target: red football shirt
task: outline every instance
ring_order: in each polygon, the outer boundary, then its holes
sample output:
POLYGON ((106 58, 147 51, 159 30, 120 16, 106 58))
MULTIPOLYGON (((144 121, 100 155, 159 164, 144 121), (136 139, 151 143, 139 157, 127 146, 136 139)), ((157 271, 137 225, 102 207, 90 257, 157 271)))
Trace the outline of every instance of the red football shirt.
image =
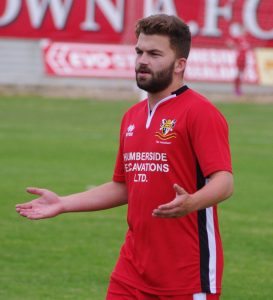
POLYGON ((223 116, 208 100, 185 86, 158 103, 150 113, 147 100, 136 104, 126 113, 121 124, 120 139, 120 145, 113 180, 119 182, 125 182, 128 189, 128 230, 124 244, 121 250, 119 259, 112 275, 116 279, 149 293, 167 295, 191 294, 200 292, 211 293, 220 293, 223 265, 223 258, 221 241, 219 232, 216 206, 195 212, 180 218, 157 218, 152 216, 152 211, 161 204, 169 202, 175 198, 173 184, 177 183, 189 193, 193 193, 204 185, 208 176, 217 171, 223 170, 231 172, 231 163, 228 139, 228 126, 223 116))

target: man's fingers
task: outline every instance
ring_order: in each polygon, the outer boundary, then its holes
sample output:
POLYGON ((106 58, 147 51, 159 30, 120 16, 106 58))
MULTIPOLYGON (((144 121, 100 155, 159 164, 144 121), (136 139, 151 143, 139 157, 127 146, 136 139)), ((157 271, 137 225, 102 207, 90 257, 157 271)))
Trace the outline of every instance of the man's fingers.
MULTIPOLYGON (((21 211, 19 210, 26 209, 31 209, 33 206, 33 200, 31 201, 19 204, 16 204, 16 211, 19 212, 21 211)), ((36 195, 41 196, 44 194, 45 190, 43 189, 41 189, 33 187, 28 187, 26 190, 28 193, 36 195)))
POLYGON ((29 211, 25 210, 20 210, 19 213, 21 216, 27 217, 30 213, 29 211))
POLYGON ((176 207, 171 209, 165 210, 155 209, 152 214, 154 217, 169 218, 179 217, 183 216, 183 212, 181 212, 179 208, 176 207))
POLYGON ((183 202, 187 199, 188 195, 188 194, 182 187, 175 183, 173 187, 176 193, 176 198, 173 200, 165 204, 159 205, 153 212, 153 216, 162 217, 177 217, 185 215, 185 211, 183 207, 183 202))
MULTIPOLYGON (((158 208, 158 209, 162 210, 166 210, 175 208, 180 206, 183 200, 182 200, 183 198, 176 197, 175 199, 165 204, 160 205, 158 208)), ((187 195, 187 193, 182 187, 175 183, 173 187, 176 192, 177 196, 187 195)))
POLYGON ((174 184, 174 186, 173 187, 176 192, 177 195, 181 195, 186 194, 186 191, 180 186, 178 184, 174 184))
POLYGON ((175 199, 168 203, 160 205, 158 208, 160 210, 166 210, 173 209, 177 207, 179 207, 181 200, 176 198, 177 199, 175 199))
POLYGON ((28 203, 18 204, 16 206, 16 211, 20 211, 20 209, 28 209, 32 208, 32 203, 30 202, 26 202, 28 203))
POLYGON ((20 215, 27 218, 32 220, 36 219, 40 219, 44 217, 44 215, 42 213, 39 209, 35 209, 31 208, 33 209, 21 209, 19 212, 20 215))

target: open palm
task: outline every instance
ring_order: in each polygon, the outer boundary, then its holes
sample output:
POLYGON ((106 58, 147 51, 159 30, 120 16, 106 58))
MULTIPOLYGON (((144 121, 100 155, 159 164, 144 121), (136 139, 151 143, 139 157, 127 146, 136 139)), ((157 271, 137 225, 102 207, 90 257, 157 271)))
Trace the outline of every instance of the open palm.
POLYGON ((28 188, 27 191, 31 194, 37 195, 41 197, 31 201, 21 204, 16 205, 16 210, 20 215, 28 218, 29 219, 40 219, 54 217, 62 212, 62 207, 61 202, 59 196, 55 193, 49 190, 37 188, 28 188))

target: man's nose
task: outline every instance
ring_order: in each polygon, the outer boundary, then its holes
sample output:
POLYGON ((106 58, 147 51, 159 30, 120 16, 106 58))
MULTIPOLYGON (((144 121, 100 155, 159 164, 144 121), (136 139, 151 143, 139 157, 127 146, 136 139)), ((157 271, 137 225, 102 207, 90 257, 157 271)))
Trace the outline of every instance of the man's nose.
POLYGON ((143 65, 147 65, 149 61, 148 59, 148 55, 144 53, 142 53, 137 59, 137 61, 138 63, 143 65))

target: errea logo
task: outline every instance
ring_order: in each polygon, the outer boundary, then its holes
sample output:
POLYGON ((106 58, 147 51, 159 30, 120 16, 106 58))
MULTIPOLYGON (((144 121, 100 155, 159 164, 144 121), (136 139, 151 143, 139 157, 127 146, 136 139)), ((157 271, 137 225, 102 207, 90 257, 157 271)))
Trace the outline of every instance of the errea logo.
POLYGON ((135 128, 135 126, 136 125, 132 124, 128 126, 126 134, 126 137, 133 136, 133 132, 135 128))

